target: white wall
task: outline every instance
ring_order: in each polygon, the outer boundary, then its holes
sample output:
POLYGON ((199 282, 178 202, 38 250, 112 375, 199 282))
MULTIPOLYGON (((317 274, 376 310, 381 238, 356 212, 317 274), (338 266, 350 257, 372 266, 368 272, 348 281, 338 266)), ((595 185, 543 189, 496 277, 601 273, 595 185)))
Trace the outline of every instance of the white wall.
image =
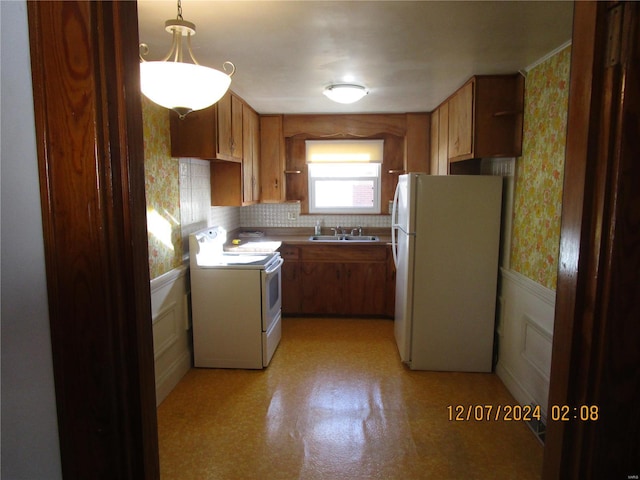
POLYGON ((44 260, 44 252, 35 138, 26 2, 0 2, 1 32, 1 242, 1 355, 2 363, 1 386, 2 437, 1 477, 8 480, 21 479, 62 479, 57 425, 44 260))

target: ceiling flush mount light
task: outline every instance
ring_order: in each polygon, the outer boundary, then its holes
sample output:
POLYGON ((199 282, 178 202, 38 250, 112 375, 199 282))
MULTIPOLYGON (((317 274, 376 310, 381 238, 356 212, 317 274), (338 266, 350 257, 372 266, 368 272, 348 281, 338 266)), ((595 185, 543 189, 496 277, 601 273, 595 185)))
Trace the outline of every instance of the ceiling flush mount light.
POLYGON ((339 103, 348 104, 356 102, 368 94, 368 90, 364 86, 352 84, 337 84, 326 87, 323 93, 330 99, 339 103))
POLYGON ((141 55, 141 64, 140 69, 142 93, 154 102, 164 107, 176 111, 182 119, 192 111, 203 109, 217 102, 228 90, 236 67, 230 62, 224 62, 223 67, 224 72, 200 65, 194 58, 191 45, 191 36, 195 35, 195 24, 184 20, 182 14, 181 0, 177 1, 178 10, 177 18, 165 21, 165 30, 173 36, 171 48, 167 55, 160 61, 147 61, 142 57, 149 53, 149 47, 144 43, 140 45, 141 55), (187 36, 187 50, 192 63, 184 62, 182 39, 187 36))

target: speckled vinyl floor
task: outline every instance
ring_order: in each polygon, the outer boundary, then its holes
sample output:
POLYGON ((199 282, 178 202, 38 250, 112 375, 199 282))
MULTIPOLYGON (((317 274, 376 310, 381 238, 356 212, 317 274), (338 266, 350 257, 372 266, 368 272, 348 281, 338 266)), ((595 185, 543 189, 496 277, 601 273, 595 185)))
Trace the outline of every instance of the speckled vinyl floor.
POLYGON ((496 375, 480 374, 411 371, 401 364, 393 337, 393 322, 389 320, 349 319, 288 318, 283 321, 282 341, 269 367, 262 371, 207 369, 192 369, 158 408, 161 474, 163 480, 261 480, 458 479, 540 479, 543 448, 525 424, 513 421, 449 421, 448 405, 514 405, 514 400, 496 375))

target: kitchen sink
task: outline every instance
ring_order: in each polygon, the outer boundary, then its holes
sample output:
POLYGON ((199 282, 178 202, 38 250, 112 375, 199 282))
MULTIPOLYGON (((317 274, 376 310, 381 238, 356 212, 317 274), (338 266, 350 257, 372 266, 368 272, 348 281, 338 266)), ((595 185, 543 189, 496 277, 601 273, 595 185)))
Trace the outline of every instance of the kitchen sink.
POLYGON ((338 241, 342 239, 342 236, 330 235, 316 235, 309 237, 310 242, 311 241, 320 241, 318 242, 327 241, 338 241))
POLYGON ((316 235, 309 237, 309 241, 320 242, 375 242, 379 241, 379 237, 375 236, 359 235, 316 235))
POLYGON ((370 242, 375 242, 379 241, 379 237, 375 236, 357 235, 344 235, 343 238, 344 241, 370 242))

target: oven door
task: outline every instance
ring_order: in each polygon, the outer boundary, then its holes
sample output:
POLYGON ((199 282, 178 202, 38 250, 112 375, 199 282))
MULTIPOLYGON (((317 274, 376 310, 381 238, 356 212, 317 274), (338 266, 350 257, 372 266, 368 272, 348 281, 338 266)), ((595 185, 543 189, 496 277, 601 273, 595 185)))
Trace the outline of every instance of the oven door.
POLYGON ((278 254, 277 259, 261 271, 262 289, 262 332, 268 332, 273 323, 279 318, 281 310, 281 267, 284 261, 278 254))

